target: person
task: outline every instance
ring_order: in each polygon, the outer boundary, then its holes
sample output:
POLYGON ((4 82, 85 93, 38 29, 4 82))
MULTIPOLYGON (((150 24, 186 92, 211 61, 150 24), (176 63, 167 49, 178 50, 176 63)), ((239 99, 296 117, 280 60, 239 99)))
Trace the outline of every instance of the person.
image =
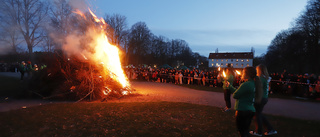
POLYGON ((180 71, 179 73, 179 80, 180 84, 183 84, 182 77, 183 79, 183 75, 180 71))
POLYGON ((36 71, 40 70, 39 69, 37 64, 34 64, 33 70, 36 71))
POLYGON ((226 78, 225 76, 223 84, 224 94, 224 99, 226 104, 226 108, 225 106, 224 111, 226 111, 226 112, 230 110, 231 108, 231 101, 230 99, 231 93, 227 86, 226 87, 226 82, 229 82, 231 86, 232 84, 233 86, 234 76, 232 74, 231 67, 228 67, 226 70, 226 78))
POLYGON ((26 65, 25 67, 26 64, 23 60, 19 66, 19 70, 21 74, 21 76, 20 80, 23 80, 24 76, 24 74, 26 71, 26 65))
POLYGON ((28 79, 30 79, 32 78, 33 69, 33 65, 32 67, 31 61, 27 61, 26 70, 27 74, 28 72, 28 77, 27 75, 28 79))
POLYGON ((254 106, 256 110, 254 118, 255 125, 255 129, 254 131, 250 131, 250 134, 258 136, 262 136, 262 131, 264 125, 268 131, 263 134, 266 135, 270 135, 277 134, 277 133, 266 118, 262 113, 264 106, 267 104, 268 100, 268 95, 269 83, 271 79, 269 76, 266 65, 261 64, 256 67, 257 76, 260 78, 262 89, 262 97, 261 102, 255 102, 254 106))
POLYGON ((175 84, 179 84, 179 75, 177 71, 174 76, 175 80, 174 84, 175 82, 175 84))
POLYGON ((317 80, 316 83, 315 89, 314 89, 316 93, 314 94, 316 94, 316 98, 319 98, 320 92, 320 80, 317 80))
POLYGON ((225 80, 226 88, 228 88, 232 93, 233 91, 233 98, 236 99, 235 105, 234 107, 235 111, 236 109, 235 116, 236 125, 241 137, 248 137, 249 135, 249 127, 251 123, 251 121, 254 115, 255 110, 254 105, 255 96, 256 82, 255 80, 256 76, 256 72, 255 68, 251 67, 247 67, 243 69, 242 78, 245 82, 244 82, 240 85, 238 89, 234 88, 230 82, 226 81, 225 80))

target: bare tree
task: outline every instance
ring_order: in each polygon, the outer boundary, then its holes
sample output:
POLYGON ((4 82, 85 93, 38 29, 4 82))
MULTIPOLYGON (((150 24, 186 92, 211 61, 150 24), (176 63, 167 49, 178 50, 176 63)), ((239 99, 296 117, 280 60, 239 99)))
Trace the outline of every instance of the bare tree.
POLYGON ((168 45, 169 41, 168 43, 169 40, 163 36, 153 36, 151 46, 151 54, 153 54, 154 58, 162 64, 166 63, 167 62, 163 60, 166 60, 166 57, 168 54, 167 50, 168 52, 169 43, 168 45))
POLYGON ((306 42, 307 46, 306 48, 308 53, 307 55, 307 59, 310 70, 310 71, 319 73, 320 67, 319 63, 313 63, 316 62, 320 62, 318 55, 320 51, 320 0, 309 0, 306 9, 298 19, 297 22, 297 28, 302 29, 305 33, 307 36, 306 42))
POLYGON ((0 41, 2 41, 4 44, 4 46, 8 46, 9 48, 8 52, 11 52, 17 54, 20 50, 19 44, 23 42, 23 41, 19 32, 16 27, 17 26, 9 26, 8 24, 4 24, 3 21, 1 25, 0 25, 2 28, 0 34, 1 32, 0 41))
POLYGON ((43 40, 42 45, 41 47, 43 51, 48 52, 53 52, 55 48, 55 44, 53 40, 51 39, 49 35, 45 35, 47 36, 43 36, 43 40))
POLYGON ((127 32, 128 27, 127 24, 126 17, 118 14, 113 14, 112 16, 110 15, 106 15, 105 18, 106 23, 110 26, 107 29, 108 35, 109 33, 108 37, 111 38, 111 43, 115 44, 119 46, 121 46, 121 44, 125 44, 122 46, 125 50, 126 48, 125 42, 125 38, 128 34, 128 30, 127 32))
POLYGON ((22 41, 20 35, 17 25, 13 19, 14 18, 9 18, 17 13, 14 10, 16 6, 17 6, 13 0, 5 0, 0 3, 0 26, 1 34, 0 39, 4 44, 5 46, 9 46, 10 48, 9 52, 17 53, 19 49, 19 45, 22 41))
POLYGON ((2 1, 4 5, 9 5, 9 6, 3 8, 8 11, 7 13, 7 17, 9 18, 5 18, 9 21, 12 21, 12 25, 17 26, 17 28, 23 37, 25 42, 26 42, 30 57, 32 57, 31 56, 33 52, 33 48, 39 44, 42 40, 43 31, 41 27, 42 23, 45 21, 48 9, 48 6, 40 0, 6 0, 2 1))
POLYGON ((138 22, 132 26, 129 38, 128 50, 129 56, 134 63, 135 64, 139 64, 143 63, 144 58, 145 60, 146 55, 150 53, 149 45, 150 43, 151 33, 149 29, 145 23, 143 22, 138 22))
POLYGON ((52 32, 58 33, 62 39, 63 38, 71 31, 71 27, 68 25, 70 23, 72 11, 72 7, 68 4, 66 0, 55 0, 52 4, 52 5, 49 9, 49 14, 51 21, 50 25, 53 29, 49 30, 52 32))

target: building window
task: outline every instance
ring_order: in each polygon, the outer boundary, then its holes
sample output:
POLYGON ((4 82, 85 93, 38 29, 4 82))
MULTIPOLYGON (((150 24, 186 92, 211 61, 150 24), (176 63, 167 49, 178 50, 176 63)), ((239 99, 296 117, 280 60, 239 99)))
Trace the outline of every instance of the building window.
POLYGON ((231 59, 231 62, 233 62, 233 59, 231 59))
POLYGON ((236 66, 238 66, 238 63, 236 63, 236 66))
POLYGON ((226 62, 228 62, 228 59, 226 59, 226 62))
POLYGON ((247 59, 247 62, 249 62, 249 59, 247 59))
POLYGON ((218 62, 218 59, 215 61, 218 62))
POLYGON ((247 64, 247 68, 249 65, 250 64, 247 64))
POLYGON ((238 62, 238 59, 236 59, 236 62, 238 62))
POLYGON ((223 66, 223 63, 221 63, 221 66, 223 66))
POLYGON ((241 68, 242 67, 245 65, 241 64, 241 68))
POLYGON ((213 62, 212 65, 213 66, 214 66, 213 62))
POLYGON ((214 60, 215 59, 212 59, 212 63, 214 60))
POLYGON ((243 58, 241 61, 242 62, 244 62, 243 58))
POLYGON ((221 59, 221 62, 223 62, 223 59, 221 59))
POLYGON ((219 66, 218 62, 217 64, 216 62, 216 66, 219 66))
POLYGON ((232 68, 233 67, 233 63, 231 63, 232 68))
POLYGON ((226 66, 228 66, 228 63, 226 63, 226 66))

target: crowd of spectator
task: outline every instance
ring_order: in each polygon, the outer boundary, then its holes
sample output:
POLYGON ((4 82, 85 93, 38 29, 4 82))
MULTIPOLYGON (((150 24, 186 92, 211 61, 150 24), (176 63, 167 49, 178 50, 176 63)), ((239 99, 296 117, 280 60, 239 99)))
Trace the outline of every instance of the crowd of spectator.
MULTIPOLYGON (((182 84, 199 85, 213 87, 221 87, 222 85, 222 77, 223 77, 220 71, 205 71, 196 69, 190 70, 189 69, 181 70, 166 68, 168 69, 162 68, 163 69, 143 68, 129 68, 125 70, 129 79, 134 79, 150 81, 156 82, 171 83, 178 84, 182 84)), ((235 85, 239 85, 240 77, 240 75, 237 75, 235 85)))
POLYGON ((16 63, 0 63, 0 72, 18 72, 18 68, 19 64, 18 62, 16 63))
POLYGON ((295 96, 311 98, 319 98, 320 96, 320 74, 318 77, 314 74, 307 74, 309 73, 301 74, 291 74, 284 70, 284 72, 280 74, 278 73, 273 73, 271 74, 272 80, 270 84, 270 92, 283 94, 287 94, 295 96))
MULTIPOLYGON (((126 73, 129 79, 133 79, 149 81, 156 82, 170 83, 177 84, 182 84, 199 85, 213 87, 222 87, 223 75, 223 70, 219 71, 217 70, 207 71, 196 69, 189 70, 189 69, 182 70, 166 68, 147 68, 144 67, 140 68, 127 68, 126 73)), ((281 74, 277 73, 271 73, 272 80, 269 84, 269 90, 270 94, 280 94, 289 95, 308 98, 320 98, 320 76, 317 77, 315 74, 308 75, 310 74, 299 75, 297 74, 290 74, 285 71, 281 74)), ((233 86, 238 87, 241 83, 241 75, 234 72, 235 77, 233 86)))
MULTIPOLYGON (((130 67, 125 70, 128 77, 130 79, 146 80, 147 81, 168 83, 179 84, 199 85, 203 86, 214 87, 222 87, 223 76, 223 72, 222 68, 221 71, 215 70, 208 71, 196 69, 185 69, 181 70, 168 68, 160 68, 142 67, 138 68, 130 67)), ((310 74, 307 73, 303 74, 291 74, 285 70, 281 73, 271 73, 270 76, 272 79, 269 84, 269 88, 270 94, 278 94, 289 95, 308 98, 319 99, 320 97, 320 75, 310 74)), ((21 72, 21 63, 8 64, 2 63, 0 66, 0 72, 21 72)), ((238 87, 241 83, 241 75, 234 73, 234 77, 235 77, 233 86, 238 87)), ((36 64, 32 65, 32 69, 37 69, 37 65, 36 64)), ((41 65, 41 69, 44 66, 46 65, 41 65)))

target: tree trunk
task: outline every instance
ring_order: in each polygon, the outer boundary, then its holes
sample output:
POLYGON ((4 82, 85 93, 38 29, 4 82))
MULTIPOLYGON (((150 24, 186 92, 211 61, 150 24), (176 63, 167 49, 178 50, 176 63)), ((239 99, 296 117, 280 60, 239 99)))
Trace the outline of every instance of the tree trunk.
POLYGON ((28 44, 27 47, 28 47, 29 55, 29 60, 32 62, 36 61, 35 60, 33 54, 33 48, 31 44, 28 44))

